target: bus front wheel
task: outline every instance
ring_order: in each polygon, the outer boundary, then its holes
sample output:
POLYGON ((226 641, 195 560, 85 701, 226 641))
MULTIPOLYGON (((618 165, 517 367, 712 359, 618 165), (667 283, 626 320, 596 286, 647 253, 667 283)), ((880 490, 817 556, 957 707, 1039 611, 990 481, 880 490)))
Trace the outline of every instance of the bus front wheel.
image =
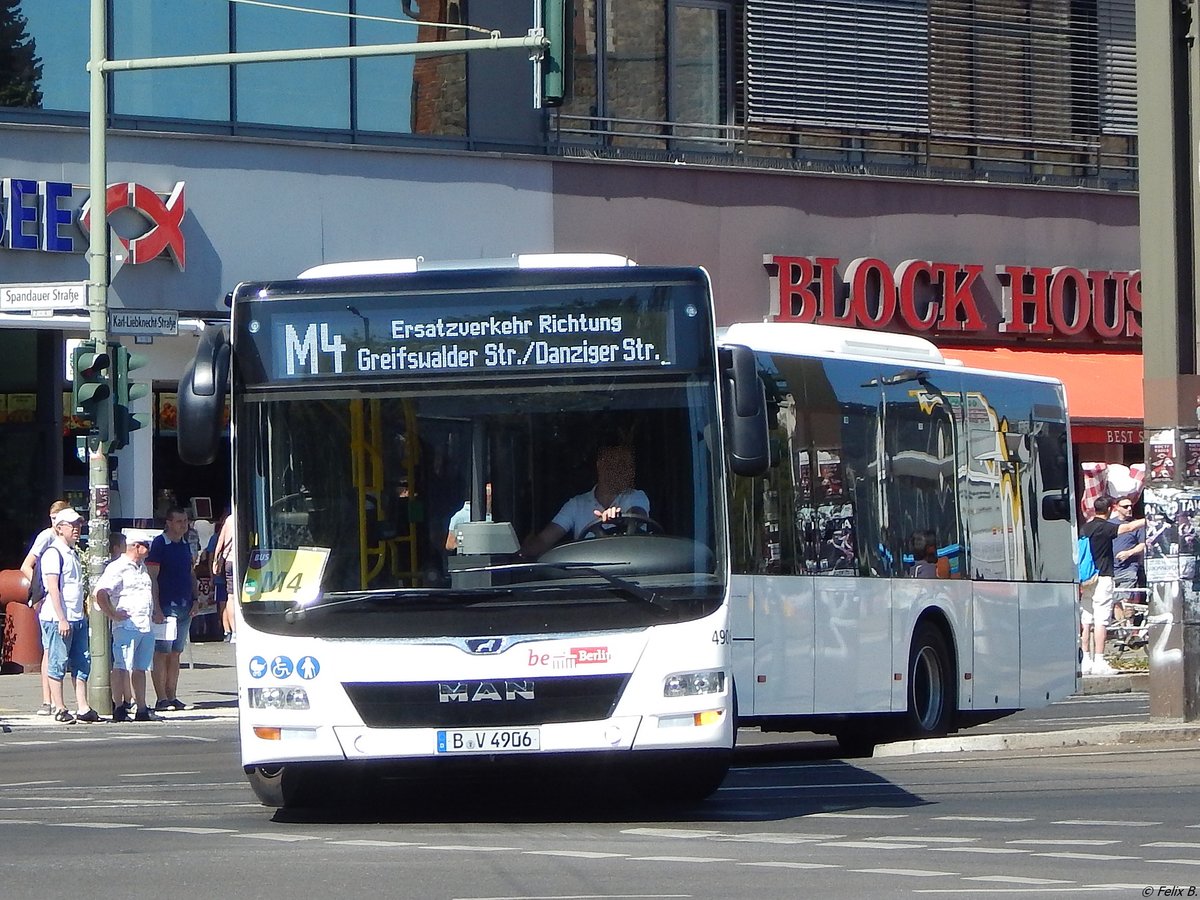
POLYGON ((956 706, 955 698, 956 677, 950 651, 943 631, 927 620, 919 624, 914 634, 910 650, 906 728, 909 737, 918 738, 946 735, 952 728, 956 706))
POLYGON ((267 767, 261 766, 255 766, 246 768, 247 780, 255 796, 263 806, 278 808, 285 806, 283 788, 283 782, 284 766, 267 767))

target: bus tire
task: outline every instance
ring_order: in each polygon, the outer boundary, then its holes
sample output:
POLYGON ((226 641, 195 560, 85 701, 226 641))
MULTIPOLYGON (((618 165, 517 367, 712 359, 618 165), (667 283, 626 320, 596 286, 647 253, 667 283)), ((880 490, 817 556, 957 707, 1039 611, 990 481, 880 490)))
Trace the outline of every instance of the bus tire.
POLYGON ((942 630, 928 620, 918 624, 913 636, 909 658, 906 723, 905 729, 909 738, 922 738, 946 735, 952 728, 956 709, 955 690, 957 679, 948 645, 942 630))
POLYGON ((674 806, 698 803, 708 798, 720 787, 728 773, 732 758, 732 753, 708 751, 698 754, 683 754, 676 760, 669 762, 658 761, 651 765, 641 764, 635 771, 633 782, 637 797, 654 804, 674 806))
POLYGON ((878 729, 873 729, 868 726, 858 726, 844 729, 835 733, 840 753, 843 757, 859 757, 868 758, 872 756, 875 747, 882 739, 877 733, 878 729))
POLYGON ((263 806, 275 808, 285 807, 283 787, 284 766, 255 766, 246 768, 246 774, 249 785, 256 797, 263 806))
POLYGON ((262 805, 279 809, 310 808, 325 808, 335 805, 351 805, 357 797, 350 773, 324 769, 318 766, 303 765, 251 766, 245 771, 252 790, 262 805))

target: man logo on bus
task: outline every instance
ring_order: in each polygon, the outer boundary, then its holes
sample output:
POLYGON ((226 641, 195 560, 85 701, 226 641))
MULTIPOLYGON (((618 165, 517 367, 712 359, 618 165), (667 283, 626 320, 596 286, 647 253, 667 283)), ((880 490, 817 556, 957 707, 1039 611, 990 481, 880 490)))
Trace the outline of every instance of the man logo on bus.
POLYGON ((307 369, 306 374, 315 375, 321 373, 320 352, 332 353, 332 370, 334 374, 343 374, 343 359, 347 347, 340 333, 331 333, 329 323, 309 323, 303 333, 303 338, 295 325, 285 324, 284 339, 287 375, 294 376, 302 368, 307 369))
POLYGON ((535 700, 535 684, 530 680, 519 681, 438 683, 439 703, 464 702, 535 700))

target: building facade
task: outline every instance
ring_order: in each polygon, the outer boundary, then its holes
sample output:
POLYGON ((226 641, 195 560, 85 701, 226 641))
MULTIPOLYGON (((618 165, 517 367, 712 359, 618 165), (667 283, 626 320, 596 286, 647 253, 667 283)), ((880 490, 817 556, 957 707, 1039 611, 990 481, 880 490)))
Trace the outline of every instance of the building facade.
MULTIPOLYGON (((114 516, 152 516, 165 498, 211 497, 218 509, 228 492, 227 459, 200 471, 179 465, 173 446, 173 393, 203 322, 225 318, 224 297, 239 281, 290 277, 317 263, 381 257, 481 258, 524 252, 605 251, 650 264, 702 264, 714 279, 719 323, 769 319, 820 321, 925 335, 969 363, 1056 375, 1066 381, 1080 459, 1128 463, 1142 459, 1133 0, 576 0, 573 94, 560 109, 533 109, 531 65, 522 52, 487 52, 115 73, 108 79, 110 117, 107 207, 124 261, 112 278, 111 305, 144 333, 114 336, 149 359, 138 374, 155 388, 136 408, 154 417, 116 456, 114 516), (156 310, 177 315, 177 334, 152 333, 156 310)), ((85 498, 86 468, 76 453, 79 426, 68 414, 70 346, 87 335, 86 315, 76 304, 33 301, 28 289, 86 281, 88 0, 0 2, 0 286, 0 345, 11 364, 0 369, 6 414, 0 432, 0 567, 13 565, 59 493, 85 498)), ((111 58, 414 41, 435 43, 474 36, 467 26, 519 36, 531 25, 532 5, 486 0, 302 0, 325 15, 206 0, 110 0, 111 58)))

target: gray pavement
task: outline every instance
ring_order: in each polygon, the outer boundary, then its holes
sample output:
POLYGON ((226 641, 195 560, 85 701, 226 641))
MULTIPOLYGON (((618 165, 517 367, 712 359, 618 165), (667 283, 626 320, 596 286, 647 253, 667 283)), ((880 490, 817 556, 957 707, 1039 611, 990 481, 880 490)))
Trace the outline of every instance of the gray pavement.
MULTIPOLYGON (((198 723, 237 720, 237 691, 233 645, 220 642, 189 643, 183 654, 179 684, 180 699, 187 704, 187 710, 159 712, 165 723, 198 723)), ((0 674, 0 731, 6 732, 31 728, 80 729, 115 726, 110 723, 92 726, 81 724, 66 726, 53 722, 50 717, 35 715, 41 703, 41 683, 39 673, 0 674)), ((157 727, 157 723, 127 723, 115 727, 157 727)), ((65 694, 73 700, 73 691, 68 683, 65 694)), ((148 695, 153 703, 153 689, 149 686, 148 695)))
MULTIPOLYGON (((40 676, 36 673, 0 675, 0 732, 6 733, 31 729, 145 728, 236 721, 237 714, 234 645, 218 642, 192 643, 184 654, 180 680, 180 698, 189 705, 186 710, 160 713, 165 723, 141 723, 62 726, 47 717, 35 715, 40 702, 40 676)), ((1036 730, 1022 730, 1019 721, 997 733, 967 730, 945 738, 897 742, 876 747, 876 757, 926 753, 1046 749, 1153 741, 1200 744, 1200 723, 1151 720, 1110 724, 1089 720, 1086 711, 1079 715, 1065 716, 1047 728, 1044 724, 1036 730)), ((1083 678, 1080 695, 1097 696, 1148 691, 1148 674, 1144 672, 1083 678)), ((794 740, 796 735, 746 735, 750 743, 794 740)))

